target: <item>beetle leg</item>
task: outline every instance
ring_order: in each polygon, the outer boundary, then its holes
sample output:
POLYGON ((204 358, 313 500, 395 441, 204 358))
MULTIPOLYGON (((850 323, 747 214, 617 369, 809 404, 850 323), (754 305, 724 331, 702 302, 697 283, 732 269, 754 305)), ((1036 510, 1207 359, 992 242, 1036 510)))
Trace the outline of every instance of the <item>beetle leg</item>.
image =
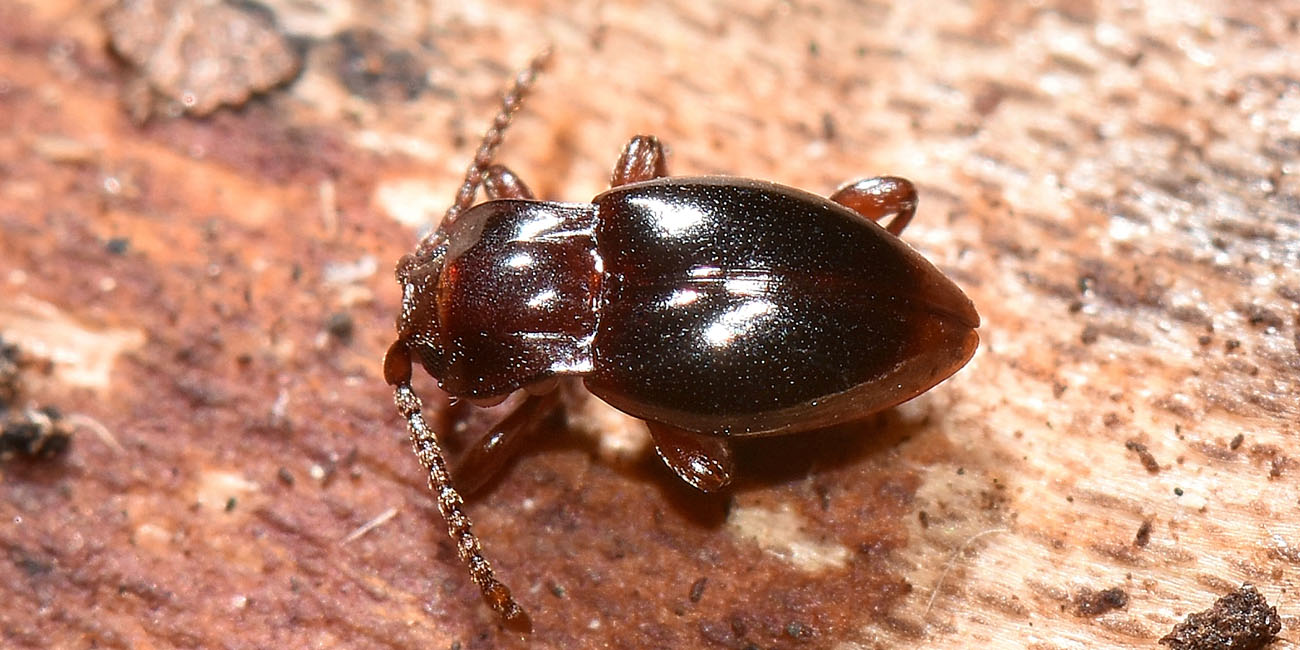
POLYGON ((624 148, 614 168, 611 178, 611 188, 628 184, 667 176, 666 161, 662 144, 655 136, 637 135, 632 138, 624 148))
POLYGON ((533 199, 534 195, 519 177, 506 166, 498 164, 493 164, 484 171, 483 180, 484 189, 489 199, 533 199))
POLYGON ((680 478, 692 486, 704 492, 714 492, 730 484, 733 465, 730 448, 724 437, 693 432, 657 422, 646 421, 660 457, 680 478))
POLYGON ((892 219, 885 225, 887 231, 897 236, 904 230, 914 215, 917 204, 917 191, 910 181, 898 177, 884 176, 857 180, 842 186, 828 198, 833 201, 849 208, 873 221, 878 221, 884 217, 893 215, 892 219))
POLYGON ((547 417, 559 404, 558 394, 554 392, 533 396, 521 391, 520 398, 513 397, 494 407, 477 407, 466 401, 460 401, 444 410, 448 429, 466 428, 475 433, 475 442, 450 464, 453 482, 461 493, 471 494, 479 490, 491 479, 496 476, 538 430, 547 417))

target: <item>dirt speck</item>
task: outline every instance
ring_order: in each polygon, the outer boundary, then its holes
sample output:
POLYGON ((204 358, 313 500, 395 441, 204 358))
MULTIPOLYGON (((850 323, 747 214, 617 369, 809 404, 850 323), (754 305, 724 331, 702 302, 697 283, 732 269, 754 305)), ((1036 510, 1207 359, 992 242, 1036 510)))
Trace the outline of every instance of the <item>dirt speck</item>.
POLYGON ((56 458, 66 452, 71 443, 72 437, 71 429, 63 421, 62 414, 54 407, 47 407, 37 410, 26 409, 8 417, 0 428, 0 461, 16 457, 38 460, 47 460, 56 458))
POLYGON ((1122 588, 1114 587, 1102 590, 1094 590, 1087 588, 1081 588, 1075 594, 1073 599, 1074 605, 1074 611, 1076 615, 1086 617, 1096 617, 1116 609, 1124 608, 1128 603, 1128 595, 1122 588))
POLYGON ((1145 547, 1149 544, 1153 525, 1151 519, 1146 519, 1141 524, 1135 536, 1134 545, 1138 547, 1145 547))
POLYGON ((1273 641, 1281 630, 1281 620, 1275 608, 1269 605, 1254 586, 1246 584, 1239 589, 1220 598, 1207 610, 1190 615, 1158 642, 1174 650, 1254 650, 1265 647, 1273 641))
POLYGON ((1155 474, 1160 471, 1160 465, 1148 448, 1144 444, 1131 439, 1125 443, 1125 448, 1137 454, 1144 468, 1150 473, 1155 474))
POLYGON ((21 359, 18 347, 0 339, 0 410, 5 409, 17 400, 22 391, 21 372, 20 363, 21 359))
POLYGON ((691 587, 689 597, 690 602, 697 603, 701 600, 707 583, 707 577, 701 577, 694 582, 691 587))
POLYGON ((344 345, 348 345, 352 342, 355 330, 354 320, 350 314, 346 312, 335 312, 327 317, 325 324, 325 330, 333 339, 344 345))

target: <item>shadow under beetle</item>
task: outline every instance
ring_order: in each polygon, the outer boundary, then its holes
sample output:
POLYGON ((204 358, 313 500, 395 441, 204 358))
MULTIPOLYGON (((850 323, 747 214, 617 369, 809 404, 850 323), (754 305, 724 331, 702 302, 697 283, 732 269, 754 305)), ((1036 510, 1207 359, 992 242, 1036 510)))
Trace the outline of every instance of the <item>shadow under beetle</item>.
MULTIPOLYGON (((519 178, 492 159, 506 129, 545 60, 540 56, 516 78, 467 171, 465 181, 440 225, 396 265, 403 298, 395 341, 387 352, 383 368, 456 548, 487 601, 511 629, 528 631, 532 623, 484 558, 437 440, 411 387, 412 364, 419 362, 450 396, 489 406, 517 393, 514 408, 469 455, 469 465, 494 466, 539 419, 558 404, 557 378, 575 375, 598 398, 647 423, 660 458, 684 481, 705 492, 721 489, 732 477, 729 437, 794 433, 859 418, 911 399, 953 374, 971 358, 978 344, 979 317, 970 299, 940 271, 898 238, 916 211, 917 193, 909 180, 881 176, 851 182, 826 198, 768 182, 730 177, 667 177, 663 148, 653 136, 636 136, 627 144, 612 173, 611 188, 588 203, 538 201, 519 178), (473 204, 480 184, 490 200, 473 204)), ((484 478, 458 468, 457 477, 484 478)))

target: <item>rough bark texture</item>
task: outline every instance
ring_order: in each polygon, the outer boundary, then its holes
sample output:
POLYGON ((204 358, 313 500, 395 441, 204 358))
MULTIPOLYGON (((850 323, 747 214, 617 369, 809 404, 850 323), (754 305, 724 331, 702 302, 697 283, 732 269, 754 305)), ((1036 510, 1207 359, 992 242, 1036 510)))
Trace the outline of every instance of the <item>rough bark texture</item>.
POLYGON ((548 427, 545 440, 468 506, 488 551, 536 620, 535 647, 1149 648, 1185 617, 1250 581, 1282 619, 1280 648, 1296 648, 1300 528, 1300 2, 1044 2, 574 3, 262 2, 302 58, 299 76, 243 105, 194 118, 156 98, 143 126, 138 68, 112 54, 102 17, 78 1, 0 4, 0 336, 54 362, 53 373, 27 372, 27 400, 91 419, 59 460, 7 459, 0 467, 0 641, 5 648, 287 647, 486 648, 515 643, 476 596, 446 537, 379 372, 399 296, 388 269, 444 207, 511 71, 549 43, 556 55, 501 154, 540 195, 581 201, 602 189, 621 144, 634 133, 655 133, 668 144, 674 173, 737 173, 825 192, 852 178, 889 172, 921 186, 921 210, 905 238, 960 282, 984 316, 982 347, 968 368, 926 395, 882 416, 821 434, 741 445, 741 483, 728 498, 700 498, 660 468, 634 424, 590 404, 548 427))

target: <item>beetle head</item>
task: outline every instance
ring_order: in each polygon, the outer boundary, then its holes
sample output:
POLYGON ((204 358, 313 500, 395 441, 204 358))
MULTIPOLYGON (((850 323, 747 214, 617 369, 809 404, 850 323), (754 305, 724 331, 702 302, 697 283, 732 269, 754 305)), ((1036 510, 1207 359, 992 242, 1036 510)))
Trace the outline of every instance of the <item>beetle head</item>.
POLYGON ((447 248, 446 239, 437 235, 433 240, 413 254, 404 255, 399 261, 396 270, 396 277, 402 288, 402 303, 396 325, 398 342, 393 347, 404 347, 410 361, 418 361, 435 378, 441 377, 449 362, 441 341, 441 326, 437 298, 437 286, 446 256, 447 248))

